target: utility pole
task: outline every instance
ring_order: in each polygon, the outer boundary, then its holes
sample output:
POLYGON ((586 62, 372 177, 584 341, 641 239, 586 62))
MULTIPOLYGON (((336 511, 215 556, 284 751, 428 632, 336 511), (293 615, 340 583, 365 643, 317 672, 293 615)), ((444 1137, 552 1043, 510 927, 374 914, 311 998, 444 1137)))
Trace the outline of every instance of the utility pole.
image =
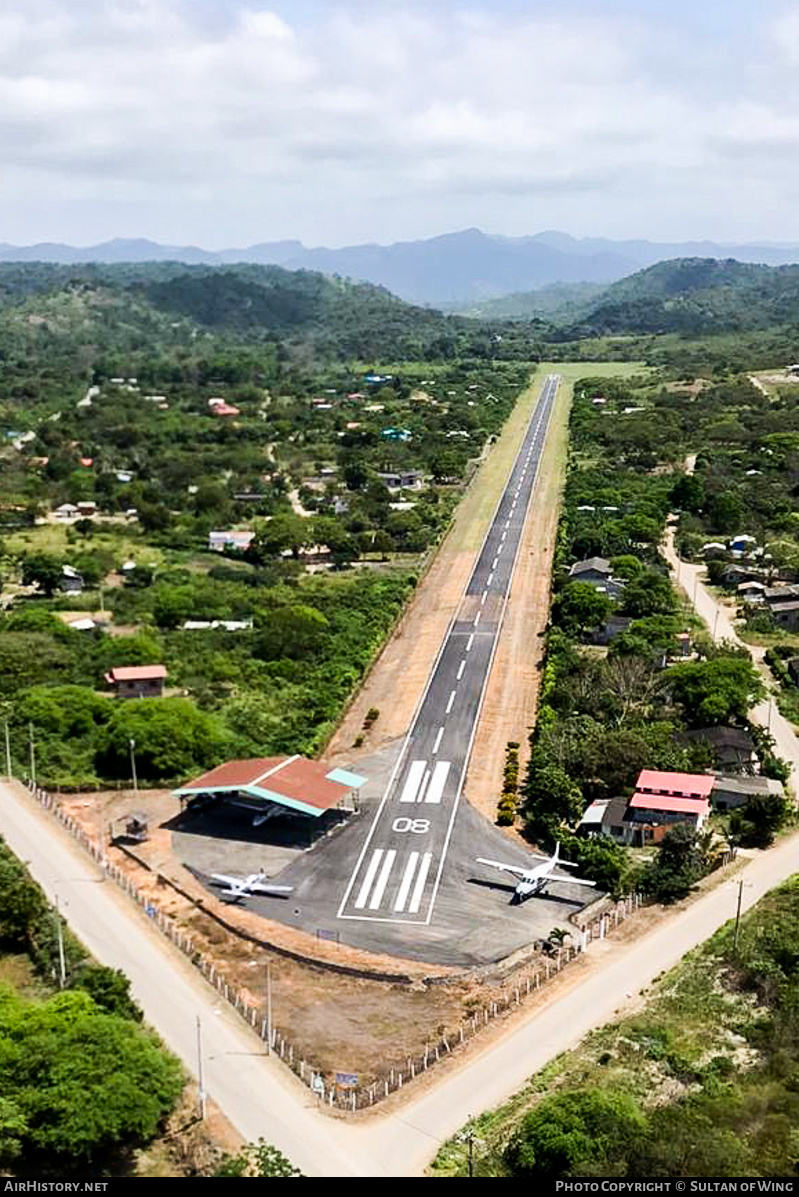
POLYGON ((138 796, 137 778, 135 756, 135 739, 132 738, 129 740, 130 750, 131 772, 132 776, 134 795, 138 796))
POLYGON ((737 948, 741 911, 742 897, 744 882, 741 878, 738 883, 738 895, 736 915, 733 943, 733 953, 737 953, 737 948))
POLYGON ((198 1088, 199 1116, 201 1120, 204 1120, 206 1115, 206 1097, 204 1088, 203 1071, 202 1043, 201 1038, 201 1020, 198 1014, 196 1020, 197 1053, 198 1069, 198 1088))
POLYGON ((267 993, 267 1054, 271 1056, 272 1052, 272 997, 271 974, 271 962, 267 962, 266 969, 267 993))
POLYGON ((4 724, 5 734, 5 745, 6 767, 6 772, 9 779, 13 778, 10 744, 10 738, 8 720, 6 719, 4 724))
POLYGON ((714 620, 713 633, 713 639, 715 642, 716 638, 717 629, 719 614, 719 609, 718 604, 716 607, 714 620))
POLYGON ((33 723, 29 722, 29 738, 30 760, 30 774, 31 782, 35 787, 36 781, 35 745, 34 739, 33 723))
POLYGON ((59 908, 59 902, 57 894, 54 895, 56 928, 57 936, 59 959, 59 988, 64 989, 66 985, 66 969, 62 923, 59 908))

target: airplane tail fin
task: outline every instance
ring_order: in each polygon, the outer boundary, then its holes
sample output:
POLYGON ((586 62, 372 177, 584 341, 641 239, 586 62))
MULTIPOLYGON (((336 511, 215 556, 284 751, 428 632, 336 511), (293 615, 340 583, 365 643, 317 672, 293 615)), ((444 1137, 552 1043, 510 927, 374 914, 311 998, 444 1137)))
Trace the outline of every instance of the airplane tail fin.
POLYGON ((556 847, 554 855, 552 859, 553 863, 558 863, 559 859, 559 854, 560 846, 559 842, 556 842, 556 847))

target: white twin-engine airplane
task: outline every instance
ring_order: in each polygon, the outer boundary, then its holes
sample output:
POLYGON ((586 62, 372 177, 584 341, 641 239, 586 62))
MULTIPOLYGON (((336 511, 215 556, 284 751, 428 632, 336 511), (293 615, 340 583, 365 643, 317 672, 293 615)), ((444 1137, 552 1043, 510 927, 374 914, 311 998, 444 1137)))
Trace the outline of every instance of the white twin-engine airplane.
POLYGON ((234 876, 219 874, 212 874, 211 879, 216 885, 229 887, 222 890, 220 897, 232 903, 250 895, 288 893, 292 892, 293 887, 277 885, 268 882, 267 875, 262 871, 243 878, 234 876))
POLYGON ((495 868, 501 872, 509 872, 519 878, 512 900, 520 902, 529 897, 542 892, 547 884, 552 881, 557 881, 589 887, 595 887, 595 882, 570 877, 554 875, 554 869, 559 865, 565 868, 577 868, 577 865, 560 860, 559 855, 560 846, 557 842, 554 856, 542 860, 542 863, 532 868, 526 868, 477 857, 477 862, 495 868))

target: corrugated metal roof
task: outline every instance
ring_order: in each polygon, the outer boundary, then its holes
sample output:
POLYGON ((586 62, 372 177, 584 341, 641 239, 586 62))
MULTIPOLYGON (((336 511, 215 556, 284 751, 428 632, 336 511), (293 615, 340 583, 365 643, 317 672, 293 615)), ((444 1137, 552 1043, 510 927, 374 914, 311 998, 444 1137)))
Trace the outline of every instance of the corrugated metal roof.
POLYGON ((708 799, 701 799, 653 794, 637 793, 630 800, 629 807, 635 809, 646 809, 654 811, 669 811, 700 815, 707 815, 711 807, 708 799))
POLYGON ((106 678, 114 683, 124 681, 165 679, 167 675, 167 669, 162 665, 153 665, 149 666, 121 667, 112 668, 106 678))
POLYGON ((686 797, 705 798, 710 795, 714 782, 714 775, 704 774, 697 775, 644 769, 639 775, 636 785, 636 791, 653 790, 655 794, 674 795, 686 797))
POLYGON ((339 769, 329 771, 326 765, 295 756, 230 761, 207 772, 174 792, 178 796, 217 791, 246 793, 253 798, 285 805, 306 814, 317 815, 337 806, 356 788, 365 783, 366 779, 339 769))

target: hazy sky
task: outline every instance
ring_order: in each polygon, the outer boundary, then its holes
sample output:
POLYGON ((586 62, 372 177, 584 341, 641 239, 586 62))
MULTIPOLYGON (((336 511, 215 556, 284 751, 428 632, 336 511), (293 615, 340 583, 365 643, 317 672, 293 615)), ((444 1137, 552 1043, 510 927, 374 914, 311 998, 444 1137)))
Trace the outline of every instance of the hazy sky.
POLYGON ((0 241, 66 240, 81 245, 120 234, 216 248, 294 236, 315 245, 422 237, 473 225, 514 236, 553 227, 586 235, 799 240, 799 4, 772 0, 575 0, 295 0, 267 5, 219 0, 0 0, 0 241))

